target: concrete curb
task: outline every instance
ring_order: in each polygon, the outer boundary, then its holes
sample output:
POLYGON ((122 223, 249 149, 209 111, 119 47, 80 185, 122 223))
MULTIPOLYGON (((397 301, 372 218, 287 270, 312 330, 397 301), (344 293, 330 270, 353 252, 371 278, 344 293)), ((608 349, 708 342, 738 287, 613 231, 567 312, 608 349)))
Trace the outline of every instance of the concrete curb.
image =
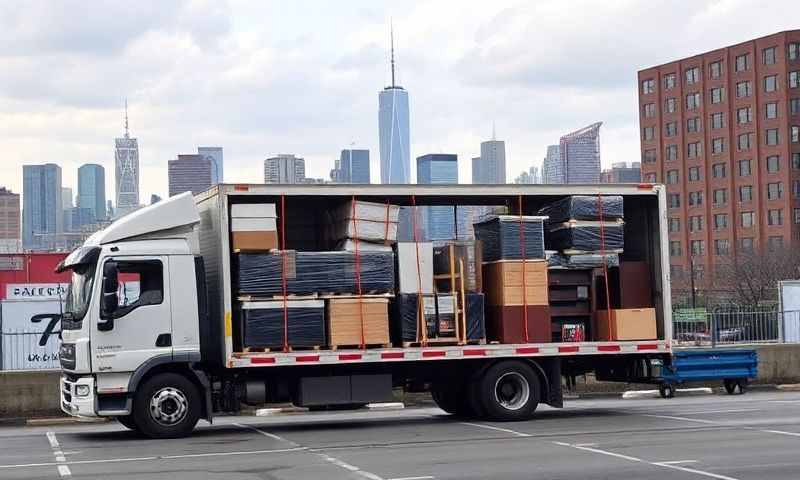
MULTIPOLYGON (((621 396, 622 399, 659 398, 660 394, 658 390, 641 390, 637 391, 630 391, 624 392, 621 396)), ((690 388, 676 389, 676 395, 712 395, 714 392, 712 388, 706 387, 701 387, 697 388, 690 388)))
POLYGON ((793 392, 800 391, 800 384, 780 384, 782 385, 777 385, 775 388, 782 391, 788 391, 793 392))

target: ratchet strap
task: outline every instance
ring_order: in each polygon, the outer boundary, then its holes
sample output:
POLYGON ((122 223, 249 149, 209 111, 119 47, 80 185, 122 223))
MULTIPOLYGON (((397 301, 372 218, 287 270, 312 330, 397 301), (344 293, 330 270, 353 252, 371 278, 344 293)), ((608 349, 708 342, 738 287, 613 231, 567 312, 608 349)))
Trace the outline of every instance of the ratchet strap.
POLYGON ((281 223, 281 245, 280 243, 282 264, 281 273, 282 291, 283 313, 284 320, 283 349, 284 352, 288 352, 290 348, 288 338, 288 312, 287 289, 287 255, 285 239, 285 220, 286 216, 285 207, 285 195, 281 194, 281 213, 280 217, 281 223))
POLYGON ((522 262, 522 274, 523 306, 523 327, 525 343, 529 343, 528 313, 527 290, 526 258, 525 237, 523 217, 523 204, 522 195, 518 195, 519 222, 520 244, 520 250, 522 262))
POLYGON ((354 194, 351 199, 351 212, 353 228, 354 255, 355 263, 355 272, 360 323, 360 348, 364 350, 365 346, 364 318, 363 305, 361 278, 361 271, 359 245, 359 239, 357 223, 356 208, 356 198, 354 194))

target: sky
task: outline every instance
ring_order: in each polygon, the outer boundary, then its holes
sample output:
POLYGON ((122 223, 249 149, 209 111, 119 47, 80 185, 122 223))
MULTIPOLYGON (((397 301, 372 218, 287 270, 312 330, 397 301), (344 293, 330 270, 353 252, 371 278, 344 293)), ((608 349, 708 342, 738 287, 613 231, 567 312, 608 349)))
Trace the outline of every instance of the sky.
POLYGON ((389 23, 394 24, 398 82, 410 93, 412 174, 415 179, 414 158, 429 153, 457 153, 461 183, 471 180, 471 158, 479 155, 479 143, 491 138, 494 123, 498 140, 506 140, 508 181, 532 165, 540 166, 548 145, 558 143, 559 136, 600 120, 602 163, 640 161, 636 72, 644 68, 787 29, 798 28, 796 0, 636 1, 627 0, 585 1, 344 1, 151 1, 7 0, 0 2, 0 186, 22 191, 22 165, 53 162, 62 166, 64 186, 76 188, 78 166, 94 162, 106 167, 107 198, 113 199, 114 139, 123 135, 123 102, 128 99, 131 136, 139 138, 142 201, 167 192, 167 161, 202 146, 223 146, 226 182, 263 182, 263 159, 278 153, 293 153, 306 159, 307 176, 326 178, 342 148, 369 148, 373 183, 379 182, 378 123, 378 92, 389 83, 389 23))

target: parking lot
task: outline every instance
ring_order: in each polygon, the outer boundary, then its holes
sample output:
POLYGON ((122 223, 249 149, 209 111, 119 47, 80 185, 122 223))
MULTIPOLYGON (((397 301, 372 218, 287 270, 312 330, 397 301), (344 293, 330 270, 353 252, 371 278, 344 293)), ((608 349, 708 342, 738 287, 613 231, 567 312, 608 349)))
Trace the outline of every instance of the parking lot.
POLYGON ((219 418, 212 426, 202 422, 190 439, 146 441, 115 423, 36 427, 0 427, 0 479, 78 478, 83 479, 311 479, 556 479, 618 478, 641 479, 795 479, 800 477, 800 393, 754 392, 742 396, 713 395, 625 400, 615 398, 570 401, 563 411, 542 407, 536 420, 519 423, 470 422, 451 417, 434 408, 412 408, 388 411, 365 411, 255 417, 219 418))

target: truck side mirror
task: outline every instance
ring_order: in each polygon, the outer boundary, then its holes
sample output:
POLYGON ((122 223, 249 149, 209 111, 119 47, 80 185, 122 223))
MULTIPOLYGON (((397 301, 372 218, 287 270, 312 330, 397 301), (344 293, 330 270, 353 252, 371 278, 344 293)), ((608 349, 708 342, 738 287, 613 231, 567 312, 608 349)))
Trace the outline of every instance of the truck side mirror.
POLYGON ((100 320, 98 323, 98 330, 103 331, 109 331, 113 329, 114 325, 114 314, 118 307, 118 267, 116 262, 110 261, 104 263, 103 270, 103 274, 102 295, 100 309, 100 320))

